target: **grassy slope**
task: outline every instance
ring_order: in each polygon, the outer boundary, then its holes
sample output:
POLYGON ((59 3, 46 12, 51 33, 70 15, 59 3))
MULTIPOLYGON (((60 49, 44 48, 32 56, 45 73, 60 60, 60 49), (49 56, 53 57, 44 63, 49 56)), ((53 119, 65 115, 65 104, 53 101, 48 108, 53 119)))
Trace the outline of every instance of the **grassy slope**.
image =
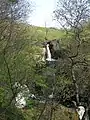
POLYGON ((71 35, 70 34, 66 34, 66 31, 62 29, 50 28, 41 27, 33 26, 28 25, 27 30, 27 34, 26 37, 27 35, 29 40, 30 40, 32 35, 32 39, 34 42, 35 40, 37 44, 38 44, 45 41, 45 36, 47 39, 48 40, 59 39, 62 46, 62 47, 68 45, 71 41, 71 35), (47 35, 46 33, 47 30, 47 35))
POLYGON ((63 30, 62 30, 51 28, 37 27, 37 29, 38 33, 43 35, 45 38, 45 36, 48 37, 46 38, 51 40, 52 39, 58 39, 63 37, 65 33, 63 30), (47 35, 46 35, 46 31, 47 31, 47 35))
POLYGON ((61 30, 53 28, 37 27, 38 26, 28 26, 27 29, 27 34, 31 35, 30 34, 30 31, 34 36, 35 37, 36 35, 36 39, 39 39, 39 41, 45 41, 45 37, 49 40, 55 39, 59 39, 64 37, 65 35, 65 31, 63 30, 61 30), (46 32, 47 30, 47 34, 46 36, 46 32))

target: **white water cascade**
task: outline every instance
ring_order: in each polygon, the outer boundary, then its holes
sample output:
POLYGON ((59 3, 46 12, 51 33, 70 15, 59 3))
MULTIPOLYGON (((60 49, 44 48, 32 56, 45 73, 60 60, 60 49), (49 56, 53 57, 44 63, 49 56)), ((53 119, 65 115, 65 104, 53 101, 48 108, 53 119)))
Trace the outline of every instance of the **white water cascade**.
POLYGON ((82 120, 83 117, 85 112, 85 108, 83 106, 79 106, 77 110, 76 110, 79 116, 79 119, 82 120))
POLYGON ((51 61, 51 53, 49 48, 49 44, 46 45, 47 52, 47 56, 46 60, 51 61))
POLYGON ((49 61, 54 61, 56 60, 51 58, 51 53, 49 48, 49 44, 47 44, 46 47, 47 52, 47 56, 46 60, 49 61))

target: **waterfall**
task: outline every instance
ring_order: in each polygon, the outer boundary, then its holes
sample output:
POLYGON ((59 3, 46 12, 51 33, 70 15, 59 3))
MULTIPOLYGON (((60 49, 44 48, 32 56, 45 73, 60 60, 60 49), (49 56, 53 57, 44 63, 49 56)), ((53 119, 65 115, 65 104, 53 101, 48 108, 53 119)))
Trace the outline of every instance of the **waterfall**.
POLYGON ((49 44, 46 45, 47 53, 47 59, 45 60, 51 61, 51 53, 49 48, 49 44))
POLYGON ((47 56, 46 60, 49 61, 57 61, 54 59, 52 59, 51 52, 50 51, 49 44, 46 45, 47 56))

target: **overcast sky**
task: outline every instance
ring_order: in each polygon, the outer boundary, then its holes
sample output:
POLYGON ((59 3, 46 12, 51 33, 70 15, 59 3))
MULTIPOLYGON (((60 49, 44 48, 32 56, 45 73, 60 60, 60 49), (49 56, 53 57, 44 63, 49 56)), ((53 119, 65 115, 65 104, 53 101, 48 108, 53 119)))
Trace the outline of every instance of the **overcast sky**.
POLYGON ((45 23, 46 21, 46 26, 49 27, 57 27, 57 23, 54 21, 53 20, 53 11, 55 10, 57 2, 57 0, 33 0, 31 1, 35 3, 35 7, 33 13, 32 12, 32 17, 28 19, 28 22, 30 22, 30 24, 38 26, 44 26, 45 28, 45 23))

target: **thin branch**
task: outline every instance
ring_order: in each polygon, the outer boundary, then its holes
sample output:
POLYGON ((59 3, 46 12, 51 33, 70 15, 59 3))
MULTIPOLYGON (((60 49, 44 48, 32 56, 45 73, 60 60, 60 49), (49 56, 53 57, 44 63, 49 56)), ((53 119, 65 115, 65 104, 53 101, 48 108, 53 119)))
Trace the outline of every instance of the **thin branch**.
POLYGON ((47 104, 47 99, 44 104, 44 105, 43 109, 42 109, 40 114, 37 120, 40 120, 42 116, 47 104))

